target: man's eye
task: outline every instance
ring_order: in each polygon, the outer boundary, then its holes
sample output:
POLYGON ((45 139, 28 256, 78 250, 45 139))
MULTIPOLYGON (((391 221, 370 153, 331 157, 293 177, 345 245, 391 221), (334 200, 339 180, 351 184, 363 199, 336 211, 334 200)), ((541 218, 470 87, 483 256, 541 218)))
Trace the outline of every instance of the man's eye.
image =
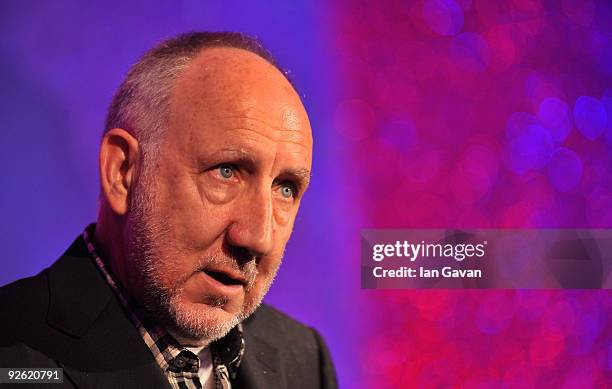
POLYGON ((223 165, 219 167, 219 174, 224 178, 228 179, 233 177, 234 173, 234 172, 232 167, 227 165, 223 165))
POLYGON ((285 198, 290 198, 295 197, 295 193, 296 191, 294 187, 292 185, 288 184, 283 184, 281 187, 281 195, 285 198))

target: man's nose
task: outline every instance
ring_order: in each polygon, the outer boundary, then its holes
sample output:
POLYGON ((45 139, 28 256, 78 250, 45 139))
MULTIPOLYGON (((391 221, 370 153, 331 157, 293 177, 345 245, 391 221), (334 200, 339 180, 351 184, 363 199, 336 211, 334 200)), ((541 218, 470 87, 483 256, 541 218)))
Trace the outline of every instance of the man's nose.
POLYGON ((273 231, 274 229, 272 196, 270 192, 262 190, 243 197, 240 204, 234 209, 234 215, 233 222, 228 229, 227 236, 228 244, 235 247, 239 247, 246 250, 253 256, 259 257, 268 253, 273 249, 273 231))

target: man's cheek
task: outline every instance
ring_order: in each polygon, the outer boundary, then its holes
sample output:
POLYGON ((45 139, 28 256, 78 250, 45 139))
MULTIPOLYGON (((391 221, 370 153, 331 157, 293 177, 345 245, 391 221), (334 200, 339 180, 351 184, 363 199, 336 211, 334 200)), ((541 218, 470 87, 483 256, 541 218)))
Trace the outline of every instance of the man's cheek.
POLYGON ((276 206, 274 209, 274 219, 277 227, 285 231, 291 231, 296 216, 296 212, 292 209, 285 206, 276 206))
POLYGON ((176 209, 174 213, 169 216, 169 221, 174 225, 176 233, 175 237, 177 242, 183 242, 183 249, 190 251, 194 250, 198 251, 207 249, 222 233, 227 227, 228 223, 227 212, 224 211, 223 207, 213 206, 209 204, 203 204, 199 202, 191 202, 189 206, 176 209))
POLYGON ((267 279, 273 277, 278 269, 280 265, 281 261, 282 252, 274 252, 269 255, 265 256, 257 265, 257 279, 258 281, 267 279))

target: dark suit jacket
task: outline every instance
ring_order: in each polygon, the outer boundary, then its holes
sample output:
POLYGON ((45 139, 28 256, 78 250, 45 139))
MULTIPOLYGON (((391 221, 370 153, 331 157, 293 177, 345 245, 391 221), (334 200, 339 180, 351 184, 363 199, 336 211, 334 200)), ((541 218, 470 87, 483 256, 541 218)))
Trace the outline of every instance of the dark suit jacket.
MULTIPOLYGON (((0 367, 60 367, 64 369, 64 387, 95 388, 169 388, 168 382, 139 334, 89 256, 83 238, 78 238, 58 261, 34 277, 19 280, 0 289, 0 367)), ((299 323, 267 305, 263 305, 243 323, 246 348, 234 388, 333 388, 337 387, 334 369, 324 342, 315 330, 299 323)))

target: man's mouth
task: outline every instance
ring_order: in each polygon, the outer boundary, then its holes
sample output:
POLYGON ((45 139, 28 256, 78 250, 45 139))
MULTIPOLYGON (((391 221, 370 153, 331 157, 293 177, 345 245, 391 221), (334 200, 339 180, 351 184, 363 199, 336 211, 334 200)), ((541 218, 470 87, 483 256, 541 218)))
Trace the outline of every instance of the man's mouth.
POLYGON ((219 270, 205 269, 203 271, 209 276, 219 282, 225 285, 239 285, 244 286, 246 281, 240 276, 231 272, 219 270))

